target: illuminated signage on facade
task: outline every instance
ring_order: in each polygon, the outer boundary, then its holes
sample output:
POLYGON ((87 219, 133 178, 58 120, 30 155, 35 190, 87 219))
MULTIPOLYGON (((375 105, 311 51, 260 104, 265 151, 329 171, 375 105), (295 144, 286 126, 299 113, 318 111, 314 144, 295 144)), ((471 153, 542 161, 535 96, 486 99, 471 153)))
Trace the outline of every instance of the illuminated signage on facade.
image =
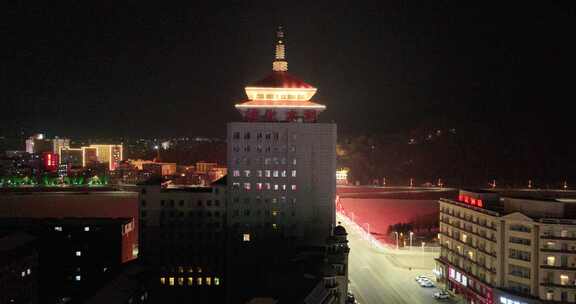
POLYGON ((465 195, 461 194, 458 196, 458 200, 461 202, 463 202, 470 205, 482 208, 484 207, 484 203, 482 199, 478 199, 465 195))
POLYGON ((457 282, 466 287, 468 286, 468 277, 458 271, 457 272, 454 268, 450 267, 449 270, 449 277, 453 280, 457 282))

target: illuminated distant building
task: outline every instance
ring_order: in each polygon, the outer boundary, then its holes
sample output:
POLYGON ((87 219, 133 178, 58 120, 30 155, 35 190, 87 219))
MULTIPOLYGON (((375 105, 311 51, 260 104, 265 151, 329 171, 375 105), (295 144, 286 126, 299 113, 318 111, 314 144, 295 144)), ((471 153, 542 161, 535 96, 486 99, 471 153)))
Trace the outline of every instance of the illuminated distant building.
POLYGON ((144 171, 150 173, 150 175, 161 176, 171 176, 175 174, 176 174, 177 163, 168 163, 152 162, 150 163, 146 163, 142 164, 142 171, 144 171))
POLYGON ((146 164, 150 164, 156 162, 152 160, 148 160, 136 159, 135 160, 129 159, 128 161, 131 165, 135 166, 138 170, 143 170, 143 165, 146 164))
POLYGON ((61 148, 69 147, 70 141, 69 139, 61 138, 57 137, 53 139, 44 138, 46 137, 42 134, 35 134, 26 140, 26 152, 31 153, 38 153, 38 154, 46 152, 51 152, 59 155, 61 148))
POLYGON ((211 169, 218 166, 218 164, 217 163, 205 162, 197 162, 195 166, 196 173, 199 174, 204 174, 208 173, 211 169))
POLYGON ((42 155, 42 162, 44 170, 48 172, 56 172, 58 168, 59 162, 59 155, 55 153, 49 152, 43 152, 42 155))
POLYGON ((234 228, 231 240, 254 246, 276 240, 290 239, 300 244, 323 245, 335 226, 336 125, 332 123, 317 123, 318 116, 326 107, 311 100, 318 89, 288 73, 288 64, 286 60, 284 33, 280 27, 276 34, 275 58, 270 75, 244 88, 249 99, 234 106, 242 114, 243 122, 230 122, 227 127, 228 183, 228 222, 234 228))
POLYGON ((98 154, 98 149, 93 147, 82 147, 82 154, 83 160, 82 165, 83 167, 95 165, 95 164, 99 163, 98 154))
POLYGON ((60 151, 60 163, 63 164, 69 165, 73 168, 79 168, 83 166, 84 162, 84 150, 81 148, 71 148, 67 147, 65 148, 61 148, 60 151))
POLYGON ((347 185, 348 183, 348 174, 349 170, 345 168, 336 171, 336 183, 340 185, 347 185))
POLYGON ((108 163, 110 171, 114 171, 118 166, 123 159, 123 145, 98 144, 94 144, 89 146, 89 148, 94 148, 98 151, 96 152, 97 160, 101 163, 108 163))

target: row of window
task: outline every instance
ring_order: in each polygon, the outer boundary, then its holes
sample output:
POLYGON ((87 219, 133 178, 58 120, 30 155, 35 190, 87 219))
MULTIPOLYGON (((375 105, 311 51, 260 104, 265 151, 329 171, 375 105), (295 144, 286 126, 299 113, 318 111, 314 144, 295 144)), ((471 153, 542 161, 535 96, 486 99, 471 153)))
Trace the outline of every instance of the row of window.
MULTIPOLYGON (((287 147, 289 148, 287 150, 285 145, 280 147, 276 146, 272 147, 273 146, 267 146, 263 147, 262 145, 256 145, 255 151, 259 153, 272 153, 272 152, 276 153, 280 152, 283 153, 287 151, 290 152, 294 152, 296 151, 296 147, 292 145, 292 146, 287 147)), ((234 145, 232 149, 232 151, 237 153, 241 151, 246 152, 251 152, 252 150, 250 145, 244 145, 241 150, 239 145, 234 145)))
MULTIPOLYGON (((278 191, 286 191, 289 189, 292 191, 296 191, 298 187, 294 184, 291 185, 281 184, 262 183, 258 182, 260 183, 255 183, 255 190, 260 191, 265 191, 263 190, 271 191, 269 190, 278 191)), ((251 191, 252 189, 252 183, 247 182, 242 184, 242 189, 245 191, 251 191)), ((232 190, 235 191, 239 191, 241 187, 240 183, 236 182, 234 182, 232 186, 232 190)))
POLYGON ((526 261, 530 261, 531 259, 531 253, 527 251, 524 251, 511 248, 509 251, 509 257, 512 258, 521 260, 526 261))
MULTIPOLYGON (((271 216, 275 217, 280 215, 284 216, 286 214, 282 212, 275 210, 269 211, 271 210, 264 210, 258 209, 253 212, 249 209, 246 209, 241 213, 245 216, 250 216, 252 215, 259 216, 263 215, 268 217, 271 216)), ((240 216, 240 210, 234 210, 233 212, 233 216, 236 217, 240 216)), ((290 213, 291 216, 295 216, 295 212, 293 209, 290 213)))
POLYGON ((512 236, 511 235, 509 239, 510 243, 512 243, 519 244, 529 246, 531 245, 531 240, 529 239, 521 238, 512 236))
MULTIPOLYGON (((256 204, 257 203, 262 203, 263 200, 266 204, 270 203, 274 204, 279 202, 280 203, 286 203, 288 200, 293 206, 296 202, 296 198, 290 198, 289 200, 284 196, 279 197, 281 198, 272 197, 274 198, 263 198, 259 196, 258 195, 255 199, 256 204)), ((232 200, 233 203, 238 203, 240 202, 240 198, 235 196, 232 200)), ((251 203, 250 202, 250 198, 246 197, 247 198, 243 198, 243 202, 247 204, 251 203)))
MULTIPOLYGON (((288 170, 255 170, 255 176, 258 177, 288 177, 288 170)), ((252 171, 250 170, 242 170, 242 172, 239 170, 233 170, 233 176, 236 177, 251 177, 252 175, 252 171)), ((290 176, 292 177, 296 177, 297 170, 290 170, 290 176)))
POLYGON ((198 277, 195 279, 192 277, 160 277, 160 285, 177 286, 200 286, 205 285, 209 286, 213 285, 218 286, 222 283, 218 277, 211 278, 213 277, 198 277))
MULTIPOLYGON (((252 136, 256 136, 254 137, 258 140, 273 140, 278 141, 280 138, 280 133, 278 132, 256 132, 255 135, 252 135, 252 133, 248 132, 244 132, 242 136, 242 138, 246 140, 250 140, 252 136)), ((237 140, 241 139, 241 132, 235 131, 232 135, 232 139, 237 140)), ((292 139, 292 140, 296 140, 298 134, 294 133, 291 135, 292 139)))
MULTIPOLYGON (((283 158, 275 157, 269 157, 263 158, 257 157, 253 159, 253 163, 251 158, 243 157, 245 158, 233 158, 233 162, 235 166, 246 165, 248 166, 253 165, 260 165, 262 164, 267 166, 272 165, 286 165, 288 162, 286 158, 282 157, 283 158)), ((290 162, 291 165, 296 166, 297 162, 296 158, 292 158, 290 162)))
MULTIPOLYGON (((175 207, 175 201, 173 200, 160 200, 160 205, 164 207, 164 206, 175 207)), ((212 206, 213 202, 215 206, 220 206, 220 201, 218 200, 213 200, 215 201, 210 200, 206 200, 205 205, 208 206, 212 206)), ((202 200, 198 200, 196 203, 197 206, 200 207, 204 205, 204 203, 202 200)), ((178 203, 179 207, 183 207, 185 202, 184 200, 180 200, 178 203)), ((147 207, 147 201, 145 200, 141 200, 141 206, 145 207, 146 205, 147 207)), ((189 202, 188 206, 192 206, 192 202, 189 202)))
POLYGON ((509 264, 508 269, 509 267, 509 274, 511 275, 529 279, 530 277, 530 268, 520 266, 512 264, 509 264))

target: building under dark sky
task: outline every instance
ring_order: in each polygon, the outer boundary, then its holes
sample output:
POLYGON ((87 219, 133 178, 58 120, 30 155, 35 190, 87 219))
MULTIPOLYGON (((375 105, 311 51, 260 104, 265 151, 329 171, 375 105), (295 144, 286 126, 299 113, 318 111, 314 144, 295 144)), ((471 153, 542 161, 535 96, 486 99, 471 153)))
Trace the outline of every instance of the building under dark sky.
POLYGON ((289 2, 254 1, 188 2, 189 7, 165 7, 140 2, 125 6, 112 1, 95 2, 61 1, 44 8, 21 1, 3 5, 1 16, 3 23, 0 73, 3 132, 10 133, 15 127, 65 136, 156 135, 191 135, 224 136, 226 122, 240 119, 232 105, 244 97, 243 86, 270 70, 275 25, 284 24, 287 31, 287 53, 291 71, 318 88, 317 100, 328 106, 322 120, 338 122, 340 134, 372 134, 403 131, 420 127, 474 127, 526 138, 541 135, 557 143, 571 133, 569 104, 575 97, 572 89, 574 8, 560 5, 471 6, 449 1, 417 2, 402 1, 357 3, 352 1, 289 2))

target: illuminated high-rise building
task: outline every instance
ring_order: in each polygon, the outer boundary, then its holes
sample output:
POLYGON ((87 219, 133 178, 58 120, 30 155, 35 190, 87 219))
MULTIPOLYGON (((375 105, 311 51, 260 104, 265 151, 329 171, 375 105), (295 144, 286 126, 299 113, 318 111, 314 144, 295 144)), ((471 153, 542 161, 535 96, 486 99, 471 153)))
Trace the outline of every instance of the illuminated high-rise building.
POLYGON ((233 227, 232 240, 248 244, 262 244, 277 240, 289 240, 299 244, 323 245, 335 224, 335 168, 336 125, 332 123, 317 123, 318 116, 326 107, 311 100, 318 89, 288 73, 284 32, 280 26, 276 33, 275 57, 272 68, 272 73, 261 80, 248 85, 245 89, 248 99, 234 106, 241 112, 244 122, 230 122, 227 129, 228 149, 228 223, 233 227))

